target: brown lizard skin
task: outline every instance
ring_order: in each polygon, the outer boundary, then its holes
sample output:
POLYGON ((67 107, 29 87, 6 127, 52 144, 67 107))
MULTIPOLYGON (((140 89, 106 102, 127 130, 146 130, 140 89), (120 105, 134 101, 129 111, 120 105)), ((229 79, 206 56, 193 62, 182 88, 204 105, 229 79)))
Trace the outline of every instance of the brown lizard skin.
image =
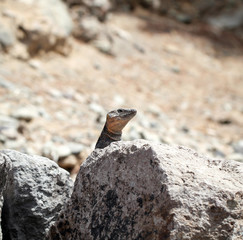
POLYGON ((122 130, 131 119, 136 115, 137 111, 134 109, 118 109, 112 111, 107 114, 106 118, 106 122, 99 138, 96 144, 95 148, 104 148, 110 144, 110 143, 121 140, 122 132, 122 130))

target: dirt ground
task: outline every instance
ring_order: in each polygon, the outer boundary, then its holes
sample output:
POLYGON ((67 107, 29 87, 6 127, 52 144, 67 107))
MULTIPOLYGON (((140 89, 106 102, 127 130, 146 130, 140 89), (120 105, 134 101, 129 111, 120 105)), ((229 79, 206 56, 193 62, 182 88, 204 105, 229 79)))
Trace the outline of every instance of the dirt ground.
POLYGON ((14 90, 0 88, 1 114, 10 114, 21 106, 34 105, 43 111, 43 115, 26 124, 22 133, 24 137, 24 143, 32 153, 41 154, 41 147, 55 136, 71 141, 76 141, 86 145, 88 154, 92 150, 104 122, 104 112, 120 107, 137 108, 138 116, 133 119, 124 133, 126 139, 134 139, 138 135, 130 136, 130 132, 134 129, 138 132, 146 132, 145 138, 152 139, 151 136, 157 136, 159 141, 171 144, 181 144, 194 148, 204 154, 213 154, 220 152, 223 157, 227 157, 233 153, 232 144, 243 138, 243 44, 232 35, 226 32, 219 33, 202 24, 184 25, 168 18, 161 17, 148 13, 139 11, 132 15, 122 14, 114 14, 107 24, 121 30, 124 36, 119 36, 124 39, 118 44, 116 56, 110 56, 100 52, 90 44, 84 43, 70 38, 71 51, 68 56, 62 56, 54 52, 39 56, 27 61, 23 61, 6 54, 0 55, 0 73, 9 81, 19 87, 14 90))

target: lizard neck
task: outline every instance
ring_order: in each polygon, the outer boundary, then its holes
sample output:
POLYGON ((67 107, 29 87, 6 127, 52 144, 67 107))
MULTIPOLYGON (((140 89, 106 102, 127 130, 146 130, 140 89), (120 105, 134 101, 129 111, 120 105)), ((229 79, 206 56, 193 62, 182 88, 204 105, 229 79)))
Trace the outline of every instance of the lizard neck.
POLYGON ((113 133, 109 131, 108 130, 106 126, 105 125, 100 136, 96 144, 95 148, 104 148, 109 145, 109 144, 113 142, 120 141, 121 139, 121 137, 122 133, 113 133))
POLYGON ((103 134, 110 138, 111 139, 115 141, 119 141, 121 140, 122 132, 118 132, 116 133, 109 131, 106 125, 105 125, 103 130, 103 134))

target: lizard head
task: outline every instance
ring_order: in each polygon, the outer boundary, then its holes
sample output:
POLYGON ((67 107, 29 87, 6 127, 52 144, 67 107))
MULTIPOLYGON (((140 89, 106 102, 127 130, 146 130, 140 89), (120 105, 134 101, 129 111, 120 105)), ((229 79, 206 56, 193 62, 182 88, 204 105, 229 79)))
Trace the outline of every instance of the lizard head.
POLYGON ((111 111, 107 114, 106 123, 106 127, 110 133, 119 134, 123 131, 122 130, 131 119, 136 115, 137 111, 134 109, 119 109, 111 111))

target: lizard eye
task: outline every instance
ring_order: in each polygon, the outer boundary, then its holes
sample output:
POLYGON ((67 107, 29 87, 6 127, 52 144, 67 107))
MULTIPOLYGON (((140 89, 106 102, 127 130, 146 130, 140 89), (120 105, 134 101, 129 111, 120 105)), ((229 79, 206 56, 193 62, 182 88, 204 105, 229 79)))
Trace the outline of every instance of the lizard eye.
POLYGON ((117 111, 118 113, 122 113, 124 111, 122 109, 118 109, 117 111))

